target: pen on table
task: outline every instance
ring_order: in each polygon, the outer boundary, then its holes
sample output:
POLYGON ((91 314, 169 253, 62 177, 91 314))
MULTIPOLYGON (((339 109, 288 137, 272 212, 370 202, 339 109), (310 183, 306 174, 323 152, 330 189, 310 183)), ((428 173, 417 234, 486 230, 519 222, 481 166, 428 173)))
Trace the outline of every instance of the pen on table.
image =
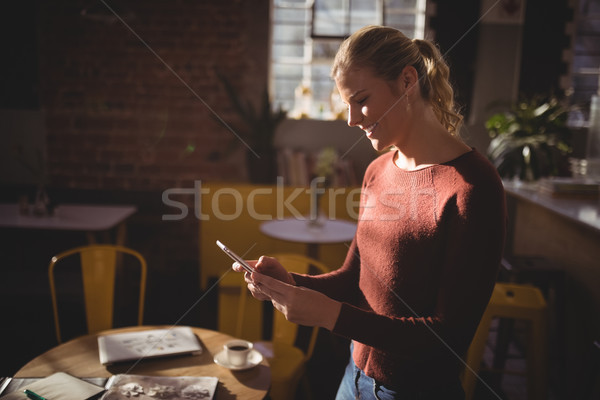
POLYGON ((25 388, 24 392, 27 396, 28 397, 33 400, 47 400, 47 399, 40 395, 30 390, 26 389, 25 388))

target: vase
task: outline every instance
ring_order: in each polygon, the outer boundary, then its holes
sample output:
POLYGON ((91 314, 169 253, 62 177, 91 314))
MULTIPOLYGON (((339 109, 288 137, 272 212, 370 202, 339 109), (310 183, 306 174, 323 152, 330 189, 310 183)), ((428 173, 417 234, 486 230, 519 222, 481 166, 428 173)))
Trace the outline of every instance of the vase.
POLYGON ((308 227, 314 229, 320 229, 324 226, 325 222, 325 217, 321 210, 321 204, 323 193, 314 193, 314 190, 311 194, 310 203, 310 210, 309 217, 307 223, 308 227))

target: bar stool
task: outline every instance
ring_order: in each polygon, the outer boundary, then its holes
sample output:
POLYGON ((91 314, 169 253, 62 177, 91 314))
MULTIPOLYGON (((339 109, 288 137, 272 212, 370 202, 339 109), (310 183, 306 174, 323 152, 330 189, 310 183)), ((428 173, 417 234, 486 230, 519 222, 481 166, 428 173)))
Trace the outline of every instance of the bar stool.
MULTIPOLYGON (((467 400, 472 400, 476 383, 480 369, 491 323, 493 318, 509 318, 529 321, 530 325, 527 353, 527 390, 529 399, 547 399, 547 352, 546 345, 547 307, 546 302, 540 290, 534 286, 522 284, 511 284, 498 282, 495 286, 489 303, 479 325, 468 351, 466 361, 466 368, 463 374, 462 381, 467 400)), ((511 373, 505 369, 505 373, 511 373)))
MULTIPOLYGON (((566 375, 566 314, 565 310, 566 304, 566 280, 564 268, 556 262, 540 256, 506 255, 501 262, 501 266, 498 281, 511 283, 530 284, 540 289, 547 302, 548 310, 548 332, 549 364, 552 368, 549 372, 549 381, 560 398, 565 396, 565 389, 563 380, 566 375)), ((498 332, 494 352, 493 369, 503 369, 507 358, 509 344, 514 335, 514 319, 500 319, 498 326, 498 332)))

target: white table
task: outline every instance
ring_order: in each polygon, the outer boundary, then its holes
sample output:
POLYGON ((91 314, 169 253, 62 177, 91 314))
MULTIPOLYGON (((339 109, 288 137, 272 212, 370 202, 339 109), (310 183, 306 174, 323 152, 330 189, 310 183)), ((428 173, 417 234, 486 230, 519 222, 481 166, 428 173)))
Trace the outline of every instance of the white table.
POLYGON ((112 229, 117 228, 116 240, 117 244, 123 244, 125 237, 125 220, 138 210, 134 205, 106 205, 84 204, 60 204, 55 209, 53 215, 36 216, 31 214, 23 215, 19 213, 19 206, 15 204, 0 204, 0 227, 28 229, 80 231, 85 232, 90 243, 96 243, 95 233, 106 233, 112 229))
POLYGON ((352 222, 343 220, 336 220, 322 219, 323 225, 319 227, 310 226, 307 220, 292 218, 267 221, 260 225, 260 231, 266 235, 278 239, 307 244, 307 255, 316 259, 318 258, 318 245, 325 244, 347 242, 352 240, 356 232, 357 224, 352 222))

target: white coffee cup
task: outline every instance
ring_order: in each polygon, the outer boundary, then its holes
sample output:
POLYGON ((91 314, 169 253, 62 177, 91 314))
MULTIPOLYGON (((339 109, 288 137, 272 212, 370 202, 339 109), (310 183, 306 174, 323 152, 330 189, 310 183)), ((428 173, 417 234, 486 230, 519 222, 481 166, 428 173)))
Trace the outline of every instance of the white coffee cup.
POLYGON ((224 348, 226 358, 230 365, 235 366, 242 366, 246 364, 248 359, 249 355, 253 348, 252 342, 241 340, 231 340, 225 343, 224 348))

